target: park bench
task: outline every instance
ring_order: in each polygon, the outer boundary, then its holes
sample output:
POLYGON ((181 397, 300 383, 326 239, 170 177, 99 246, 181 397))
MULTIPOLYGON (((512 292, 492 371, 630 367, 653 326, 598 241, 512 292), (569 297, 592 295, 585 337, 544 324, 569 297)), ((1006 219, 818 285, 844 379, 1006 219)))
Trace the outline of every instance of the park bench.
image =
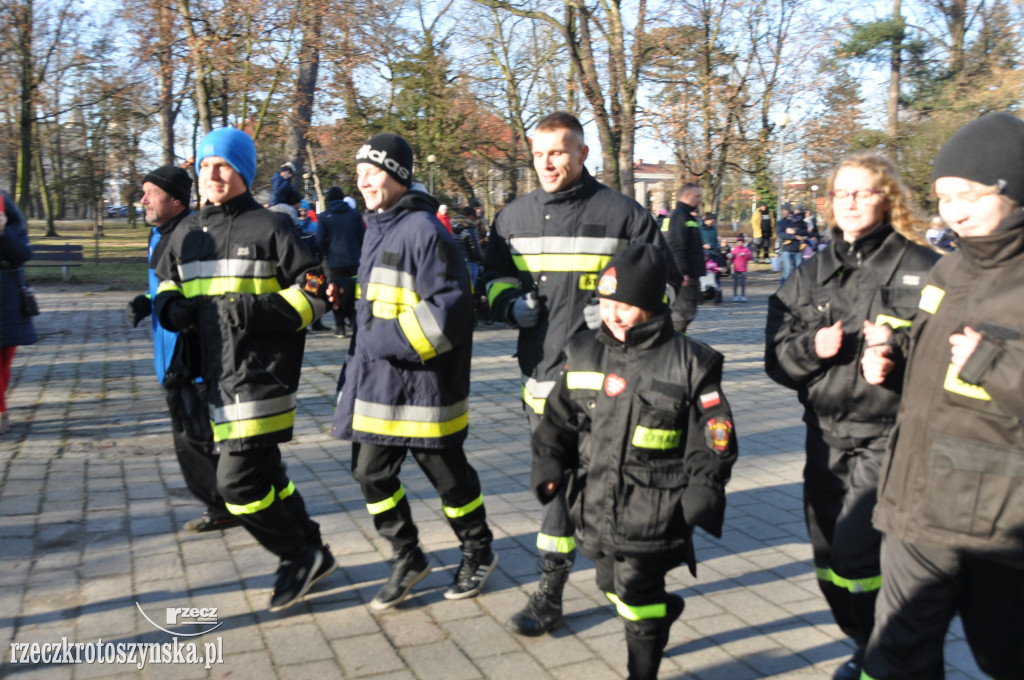
POLYGON ((63 281, 70 281, 70 267, 83 265, 83 245, 67 243, 63 245, 53 244, 31 244, 33 254, 32 259, 24 263, 24 267, 57 266, 61 267, 63 281))

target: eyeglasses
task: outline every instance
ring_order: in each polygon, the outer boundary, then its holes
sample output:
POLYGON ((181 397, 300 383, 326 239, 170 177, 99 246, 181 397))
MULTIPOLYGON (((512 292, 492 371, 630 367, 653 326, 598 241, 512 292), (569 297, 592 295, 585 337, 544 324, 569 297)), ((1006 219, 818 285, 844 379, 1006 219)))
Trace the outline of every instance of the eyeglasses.
POLYGON ((882 195, 882 191, 874 189, 862 189, 851 191, 841 189, 829 191, 829 196, 834 200, 845 200, 852 197, 856 202, 872 202, 882 195))

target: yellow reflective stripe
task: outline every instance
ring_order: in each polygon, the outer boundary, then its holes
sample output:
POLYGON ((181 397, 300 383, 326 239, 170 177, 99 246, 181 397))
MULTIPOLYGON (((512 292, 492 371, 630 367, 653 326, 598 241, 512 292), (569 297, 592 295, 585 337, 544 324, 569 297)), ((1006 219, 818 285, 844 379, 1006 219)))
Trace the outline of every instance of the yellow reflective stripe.
POLYGON ((313 309, 307 297, 296 284, 279 292, 280 296, 300 315, 301 321, 297 330, 301 330, 313 321, 313 309))
POLYGON ((411 311, 409 307, 403 305, 399 305, 378 301, 372 302, 372 314, 375 318, 386 319, 388 320, 397 318, 402 314, 411 311))
POLYGON ((357 300, 361 300, 362 298, 362 291, 361 284, 357 282, 356 284, 355 291, 355 299, 357 300))
POLYGON ((367 300, 377 301, 404 306, 411 307, 420 302, 421 298, 415 291, 407 288, 393 286, 377 282, 370 282, 367 287, 367 300))
POLYGON ((372 515, 380 514, 389 510, 394 509, 405 495, 404 486, 400 486, 400 488, 390 497, 378 502, 367 504, 367 510, 372 515))
POLYGON ((883 314, 879 314, 876 318, 875 325, 887 325, 894 329, 912 326, 912 320, 908 320, 883 314))
POLYGON ((867 672, 862 670, 861 673, 859 680, 877 680, 872 676, 870 676, 867 672))
POLYGON ((661 226, 661 232, 668 232, 670 224, 670 218, 671 217, 667 216, 662 219, 661 226))
POLYGON ((922 290, 919 302, 919 308, 931 314, 935 314, 944 296, 945 291, 932 285, 926 285, 922 290))
POLYGON ((466 505, 456 508, 444 506, 443 508, 447 517, 454 519, 462 517, 469 514, 483 505, 483 499, 482 494, 466 505))
POLYGON ((268 507, 273 503, 275 496, 275 488, 271 486, 270 492, 262 499, 242 505, 237 505, 225 502, 225 505, 228 512, 234 515, 253 514, 268 507))
POLYGON ((488 303, 492 308, 497 297, 506 290, 519 288, 518 280, 514 279, 498 279, 489 283, 487 287, 488 303))
POLYGON ((293 410, 273 416, 248 420, 234 421, 213 425, 214 442, 218 442, 262 435, 280 431, 293 427, 296 412, 293 410))
POLYGON ((959 378, 956 368, 951 363, 948 368, 943 387, 948 391, 970 398, 985 401, 991 401, 991 397, 984 388, 964 381, 959 378))
POLYGON ((522 391, 522 398, 525 404, 537 414, 542 415, 545 407, 546 399, 533 397, 527 390, 524 384, 522 391))
POLYGON ((213 296, 228 293, 243 293, 262 294, 278 292, 282 288, 276 278, 263 279, 238 277, 218 277, 193 279, 182 283, 182 291, 185 296, 190 298, 202 295, 213 296))
POLYGON ((690 220, 685 223, 686 228, 687 227, 692 228, 699 228, 699 226, 698 222, 691 220, 690 220))
POLYGON ((635 429, 631 444, 635 447, 640 448, 664 450, 677 448, 680 444, 681 440, 682 430, 668 430, 649 428, 638 425, 635 429))
POLYGON ((282 500, 287 498, 293 494, 296 489, 293 481, 289 480, 289 484, 287 485, 285 489, 278 493, 278 498, 282 500))
POLYGON ((815 572, 819 580, 832 583, 838 587, 845 589, 852 593, 865 593, 877 591, 880 589, 882 582, 882 575, 858 579, 849 579, 842 577, 837 574, 830 568, 825 568, 815 567, 815 572))
POLYGON ((637 606, 631 606, 624 603, 613 593, 605 593, 608 599, 615 604, 618 614, 622 617, 631 621, 635 621, 660 618, 665 618, 667 614, 667 607, 666 603, 661 603, 637 606))
POLYGON ((159 282, 157 292, 158 294, 166 292, 171 291, 182 293, 181 287, 172 280, 165 280, 159 282))
POLYGON ((425 334, 418 320, 414 310, 408 310, 398 315, 398 322, 406 338, 414 350, 420 357, 421 361, 426 361, 438 355, 437 351, 425 334))
POLYGON ((364 415, 354 414, 352 422, 352 428, 357 431, 390 436, 410 438, 441 438, 460 431, 468 426, 468 412, 449 420, 440 422, 427 422, 392 420, 387 420, 364 415))
POLYGON ((603 373, 593 372, 571 371, 566 373, 566 385, 568 389, 580 389, 599 390, 602 388, 605 377, 603 373))
POLYGON ((562 254, 538 254, 536 255, 513 255, 513 260, 516 266, 520 271, 539 272, 597 272, 603 269, 611 260, 612 255, 562 254))
POLYGON ((575 542, 574 537, 559 537, 538 533, 537 538, 537 545, 538 549, 546 552, 553 553, 567 554, 575 550, 575 542))

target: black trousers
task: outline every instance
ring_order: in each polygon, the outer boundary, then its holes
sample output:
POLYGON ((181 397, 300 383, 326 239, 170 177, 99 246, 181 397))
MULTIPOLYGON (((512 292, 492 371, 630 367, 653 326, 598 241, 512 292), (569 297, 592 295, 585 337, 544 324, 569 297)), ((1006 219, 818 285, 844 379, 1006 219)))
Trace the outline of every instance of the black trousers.
POLYGON ((174 423, 175 418, 172 413, 172 435, 174 449, 187 489, 201 502, 206 506, 207 511, 215 516, 226 515, 224 501, 217 488, 217 473, 218 455, 213 452, 213 441, 196 441, 183 432, 174 423))
POLYGON ((806 441, 807 458, 804 474, 805 515, 819 585, 840 628, 862 649, 867 643, 874 624, 875 603, 880 585, 880 556, 881 534, 871 525, 871 515, 876 504, 879 470, 888 437, 882 437, 842 447, 830 446, 824 439, 824 433, 816 427, 808 426, 806 441))
POLYGON ((242 521, 245 527, 262 546, 282 559, 292 560, 298 558, 309 548, 319 548, 322 544, 319 525, 309 517, 301 496, 287 476, 278 446, 273 446, 241 452, 220 454, 217 469, 218 490, 223 497, 228 511, 242 521))
POLYGON ((407 452, 411 452, 416 461, 440 496, 446 517, 464 550, 475 551, 488 547, 494 538, 487 524, 479 477, 468 461, 461 445, 443 450, 382 446, 352 442, 352 472, 361 488, 378 532, 392 544, 394 556, 403 556, 418 546, 418 532, 413 520, 410 505, 399 476, 407 452))
POLYGON ((875 628, 867 649, 864 670, 869 680, 941 680, 944 676, 943 647, 948 626, 954 615, 960 614, 968 643, 981 670, 996 680, 1024 679, 1024 565, 998 562, 986 557, 955 549, 903 542, 886 535, 882 548, 883 583, 877 607, 875 628))
MULTIPOLYGON (((329 267, 328 268, 331 280, 356 276, 359 268, 355 266, 349 267, 329 267)), ((346 319, 345 313, 341 310, 335 310, 331 309, 335 320, 336 328, 341 328, 346 319)), ((351 320, 354 325, 354 316, 351 320)))
POLYGON ((597 586, 608 595, 614 595, 617 601, 613 601, 628 633, 643 633, 666 632, 664 607, 659 607, 667 602, 668 594, 665 587, 666 573, 683 562, 682 556, 636 557, 605 555, 595 560, 597 586))
MULTIPOLYGON (((565 484, 562 484, 556 495, 550 502, 543 506, 541 526, 537 539, 537 547, 542 559, 563 561, 571 567, 574 563, 576 554, 574 531, 574 526, 570 517, 565 491, 565 484)), ((526 411, 531 432, 535 431, 542 417, 527 407, 526 411)))
POLYGON ((673 301, 670 311, 674 329, 678 332, 684 332, 696 316, 700 302, 700 291, 699 276, 691 276, 689 284, 680 286, 677 299, 673 301))

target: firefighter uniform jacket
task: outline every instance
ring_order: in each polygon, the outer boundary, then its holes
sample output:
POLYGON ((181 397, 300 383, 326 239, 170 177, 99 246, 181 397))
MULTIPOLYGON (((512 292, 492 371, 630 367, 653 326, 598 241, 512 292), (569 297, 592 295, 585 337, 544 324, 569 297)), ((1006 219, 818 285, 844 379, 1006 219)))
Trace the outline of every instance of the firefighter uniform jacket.
POLYGON ((209 385, 208 400, 217 452, 239 452, 291 440, 296 408, 296 398, 305 340, 304 328, 326 310, 326 303, 304 289, 308 275, 319 275, 319 266, 300 241, 287 217, 262 208, 247 192, 220 205, 207 204, 167 236, 166 253, 156 264, 160 285, 154 308, 162 325, 174 331, 170 308, 186 299, 194 302, 201 349, 201 377, 209 385))
MULTIPOLYGON (((837 229, 827 248, 803 263, 770 299, 766 332, 765 363, 767 374, 775 381, 796 391, 805 409, 804 421, 827 432, 830 444, 842 448, 886 434, 893 426, 901 395, 902 370, 890 374, 882 385, 874 386, 864 381, 859 362, 865 348, 863 325, 865 319, 897 329, 912 326, 926 276, 939 255, 930 249, 911 243, 886 223, 848 244, 837 229), (843 341, 838 355, 828 359, 818 358, 813 341, 817 330, 843 320, 843 341)), ((897 366, 903 366, 902 357, 896 356, 897 366)))
POLYGON ((339 439, 384 446, 442 449, 461 444, 467 435, 469 382, 472 335, 472 302, 467 268, 445 227, 436 219, 437 201, 424 194, 407 191, 391 209, 366 215, 367 228, 359 266, 361 294, 356 306, 358 332, 343 369, 332 436, 339 439))
POLYGON ((662 220, 662 228, 668 248, 665 252, 670 254, 681 274, 689 276, 692 282, 706 273, 703 243, 700 234, 700 221, 696 208, 677 200, 676 207, 669 216, 662 220))
MULTIPOLYGON (((514 201, 498 215, 490 235, 485 264, 485 279, 492 316, 510 324, 509 308, 514 300, 525 292, 535 290, 545 310, 536 326, 519 330, 517 356, 524 379, 523 399, 530 408, 539 414, 562 366, 562 350, 573 335, 586 329, 583 308, 594 296, 598 276, 614 255, 631 243, 660 243, 658 226, 650 213, 632 199, 598 182, 584 168, 581 182, 571 189, 553 194, 538 189, 514 201)), ((669 280, 677 284, 679 276, 673 269, 669 280)))
POLYGON ((729 406, 720 387, 723 356, 705 345, 674 332, 669 314, 663 313, 628 330, 625 343, 617 341, 605 328, 576 336, 566 349, 566 363, 532 439, 534 458, 530 483, 543 503, 550 499, 543 485, 563 478, 563 471, 569 470, 567 496, 578 546, 591 559, 603 554, 642 555, 684 551, 691 569, 696 569, 691 541, 693 526, 689 521, 720 537, 725 507, 724 489, 738 452, 729 406))
POLYGON ((903 400, 883 466, 874 521, 877 528, 905 542, 920 542, 983 553, 1019 568, 1024 559, 1024 311, 1024 216, 1017 210, 993 235, 960 239, 956 251, 943 257, 933 269, 920 296, 919 310, 911 334, 911 347, 903 400), (951 362, 949 337, 967 326, 982 334, 982 339, 957 376, 951 362))

